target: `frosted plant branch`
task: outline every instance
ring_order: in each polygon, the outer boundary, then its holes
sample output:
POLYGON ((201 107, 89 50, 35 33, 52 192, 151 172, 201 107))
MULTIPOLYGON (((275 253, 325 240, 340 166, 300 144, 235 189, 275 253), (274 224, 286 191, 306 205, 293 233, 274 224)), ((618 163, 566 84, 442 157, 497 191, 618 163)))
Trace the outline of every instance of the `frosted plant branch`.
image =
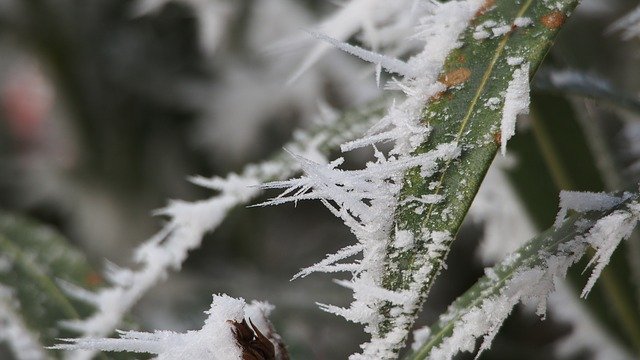
MULTIPOLYGON (((255 185, 265 181, 288 178, 300 170, 300 164, 286 154, 279 154, 272 159, 257 165, 249 165, 239 174, 231 174, 224 178, 216 177, 209 179, 198 177, 191 179, 195 184, 215 190, 219 193, 206 200, 194 202, 173 201, 166 207, 157 211, 156 214, 166 216, 170 219, 160 231, 138 247, 133 255, 138 269, 120 268, 112 264, 108 264, 104 278, 112 285, 92 292, 67 284, 63 284, 70 295, 90 304, 96 308, 96 312, 86 319, 65 321, 63 325, 78 332, 85 338, 95 338, 107 336, 119 325, 123 318, 144 294, 152 287, 167 277, 170 270, 179 270, 191 250, 198 248, 205 233, 215 230, 231 209, 239 205, 246 204, 263 191, 255 185)), ((294 140, 285 146, 288 151, 321 162, 325 161, 323 154, 337 147, 341 142, 349 140, 362 134, 369 125, 374 116, 384 104, 374 104, 366 110, 357 112, 349 112, 341 116, 326 109, 314 128, 307 132, 298 131, 294 136, 294 140)), ((92 352, 71 352, 67 358, 74 359, 91 359, 92 352)))
POLYGON ((225 360, 247 358, 255 358, 250 356, 264 353, 270 355, 269 359, 282 360, 289 359, 279 337, 275 332, 268 318, 274 307, 269 304, 255 301, 247 305, 243 299, 237 299, 224 295, 214 295, 210 309, 206 313, 208 317, 201 329, 182 333, 178 333, 170 331, 157 331, 152 333, 132 331, 119 332, 120 338, 102 338, 64 339, 69 343, 54 346, 53 349, 79 350, 122 351, 155 354, 158 360, 175 360, 194 359, 225 360))
POLYGON ((0 342, 5 342, 9 347, 17 360, 46 360, 50 359, 45 350, 38 340, 37 335, 30 331, 22 320, 19 314, 19 303, 13 294, 12 290, 4 286, 0 285, 0 342))
MULTIPOLYGON (((514 306, 520 302, 534 303, 540 316, 545 316, 548 296, 555 290, 558 281, 566 276, 567 270, 587 253, 587 249, 594 248, 595 254, 588 265, 593 268, 592 273, 582 292, 586 296, 608 262, 612 253, 622 240, 628 239, 640 219, 640 207, 637 194, 626 193, 621 195, 611 195, 619 200, 617 205, 611 206, 611 202, 606 201, 596 210, 587 210, 562 221, 559 227, 554 227, 532 240, 497 266, 485 269, 485 277, 454 302, 433 327, 417 352, 412 355, 410 359, 452 359, 458 352, 474 352, 477 339, 482 340, 477 357, 485 350, 489 349, 492 341, 514 306)), ((586 193, 581 195, 584 203, 596 203, 602 198, 598 195, 586 193)))

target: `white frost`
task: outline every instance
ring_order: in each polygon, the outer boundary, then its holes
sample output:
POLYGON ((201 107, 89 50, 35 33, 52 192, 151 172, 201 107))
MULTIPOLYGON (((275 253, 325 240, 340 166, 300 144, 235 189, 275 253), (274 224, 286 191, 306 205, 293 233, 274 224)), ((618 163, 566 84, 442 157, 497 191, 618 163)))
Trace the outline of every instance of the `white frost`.
MULTIPOLYGON (((97 338, 108 336, 119 325, 123 318, 149 289, 166 278, 170 270, 179 270, 191 250, 199 247, 205 233, 212 231, 217 227, 233 207, 247 203, 263 191, 255 185, 263 181, 290 177, 300 170, 300 164, 292 159, 283 158, 256 165, 248 165, 241 174, 231 174, 224 178, 215 177, 210 179, 199 177, 191 179, 195 184, 215 190, 219 193, 206 200, 194 202, 174 201, 167 207, 156 212, 170 218, 164 227, 155 235, 139 246, 135 251, 135 267, 131 269, 121 268, 108 262, 105 277, 111 286, 101 288, 94 293, 69 284, 64 284, 63 288, 72 296, 93 306, 97 311, 85 319, 64 321, 63 325, 76 331, 84 338, 97 338)), ((352 139, 355 133, 361 133, 363 124, 357 123, 341 132, 336 139, 329 137, 326 131, 331 128, 333 119, 324 119, 324 130, 317 130, 310 133, 299 131, 294 134, 294 140, 286 146, 290 151, 310 157, 321 163, 326 162, 319 149, 323 144, 340 139, 352 139)), ((96 351, 85 351, 81 352, 70 352, 66 358, 75 360, 90 359, 96 351)), ((369 120, 365 118, 363 122, 365 127, 369 120)))
POLYGON ((528 114, 530 102, 529 91, 530 93, 529 80, 529 63, 525 63, 513 72, 512 80, 509 82, 505 98, 501 123, 501 152, 503 156, 506 155, 506 149, 508 140, 515 134, 517 116, 521 114, 528 114))
POLYGON ((514 25, 518 27, 526 27, 532 25, 533 23, 532 19, 527 17, 519 17, 514 20, 514 25))

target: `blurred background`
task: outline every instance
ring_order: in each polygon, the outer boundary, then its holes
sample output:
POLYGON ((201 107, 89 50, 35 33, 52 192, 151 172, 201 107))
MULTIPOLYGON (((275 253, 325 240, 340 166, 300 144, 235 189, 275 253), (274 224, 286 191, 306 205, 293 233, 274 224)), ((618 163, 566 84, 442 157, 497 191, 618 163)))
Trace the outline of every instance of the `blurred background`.
MULTIPOLYGON (((296 128, 309 125, 322 105, 345 110, 380 97, 371 66, 336 51, 329 51, 320 61, 291 84, 286 84, 315 42, 304 32, 340 6, 329 0, 150 0, 0 0, 0 210, 29 216, 57 228, 88 256, 95 268, 101 268, 105 259, 125 266, 130 264, 131 249, 156 231, 162 220, 149 214, 171 199, 197 200, 212 194, 185 181, 189 175, 223 175, 278 152, 296 128)), ((297 207, 243 208, 233 211, 220 229, 206 238, 201 248, 193 252, 181 273, 173 274, 142 301, 132 315, 144 328, 184 330, 200 327, 213 293, 270 301, 277 307, 273 321, 296 359, 344 359, 365 339, 361 327, 320 311, 314 302, 348 305, 351 293, 332 283, 331 276, 317 275, 290 283, 292 274, 353 241, 346 228, 318 203, 300 203, 297 207)), ((585 0, 560 36, 543 70, 572 68, 605 79, 624 92, 638 97, 640 48, 638 39, 623 41, 619 34, 605 32, 608 26, 639 3, 631 0, 585 0)), ((484 230, 483 223, 470 221, 462 230, 447 266, 426 307, 421 324, 431 323, 447 304, 477 279, 487 264, 479 260, 477 247, 484 230)), ((569 332, 571 327, 549 319, 543 323, 525 311, 517 310, 485 359, 526 359, 553 359, 553 341, 569 332)), ((617 141, 632 132, 624 130, 634 113, 594 101, 574 99, 570 102, 575 112, 604 124, 608 140, 614 144, 616 166, 626 169, 624 180, 632 184, 636 176, 632 166, 640 151, 639 143, 617 141)), ((542 204, 549 207, 550 219, 534 219, 541 226, 553 220, 556 204, 542 204)), ((589 354, 578 352, 574 358, 589 358, 589 354)))

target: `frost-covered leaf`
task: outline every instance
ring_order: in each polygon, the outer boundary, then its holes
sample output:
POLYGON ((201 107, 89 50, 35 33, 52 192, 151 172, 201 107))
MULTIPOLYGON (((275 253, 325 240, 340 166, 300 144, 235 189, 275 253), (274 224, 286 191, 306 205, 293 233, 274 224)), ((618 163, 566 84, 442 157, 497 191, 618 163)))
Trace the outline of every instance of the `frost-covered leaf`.
MULTIPOLYGON (((81 285, 93 289, 100 285, 101 279, 88 265, 83 255, 69 245, 67 241, 50 228, 16 216, 0 213, 0 285, 8 291, 6 298, 20 317, 19 321, 25 325, 25 329, 31 331, 34 340, 45 346, 53 346, 56 338, 72 336, 76 333, 61 328, 60 321, 67 319, 77 319, 90 313, 90 308, 66 295, 62 284, 67 282, 81 285)), ((46 351, 53 358, 61 358, 61 351, 46 351)))
POLYGON ((584 206, 585 212, 563 220, 559 227, 553 227, 530 241, 518 251, 507 258, 500 264, 485 270, 485 276, 454 302, 431 328, 429 334, 418 351, 414 352, 408 359, 451 359, 455 354, 465 351, 473 352, 476 347, 476 341, 481 339, 480 352, 489 349, 491 342, 515 305, 520 302, 532 303, 537 306, 537 314, 545 316, 547 298, 555 289, 558 279, 565 277, 569 267, 581 259, 590 248, 595 251, 588 266, 593 267, 591 276, 584 287, 583 294, 586 296, 621 241, 628 238, 640 219, 638 196, 627 193, 611 196, 618 199, 618 205, 612 206, 610 201, 607 206, 599 202, 601 195, 580 194, 582 204, 590 203, 594 206, 584 206))
POLYGON ((425 179, 418 171, 412 170, 405 176, 404 187, 400 195, 400 207, 396 208, 397 229, 410 231, 417 240, 414 248, 408 251, 390 249, 385 266, 384 288, 399 291, 418 286, 420 293, 415 306, 404 309, 388 302, 382 309, 381 333, 391 333, 412 323, 433 282, 443 265, 452 237, 440 245, 443 250, 435 252, 430 250, 431 240, 422 236, 426 232, 440 231, 456 234, 489 166, 502 142, 501 128, 506 94, 510 84, 524 64, 529 64, 530 77, 534 74, 553 42, 554 37, 578 2, 574 0, 555 1, 552 6, 548 1, 498 1, 486 1, 469 28, 464 32, 460 41, 463 45, 451 53, 446 62, 441 80, 448 85, 447 89, 433 99, 423 111, 423 123, 429 124, 433 130, 427 141, 418 148, 416 154, 427 152, 440 144, 456 140, 462 148, 460 157, 446 164, 434 178, 425 179), (425 195, 441 195, 443 201, 427 206, 401 201, 408 198, 419 198, 425 195), (479 39, 476 33, 479 26, 492 32, 490 36, 479 39))

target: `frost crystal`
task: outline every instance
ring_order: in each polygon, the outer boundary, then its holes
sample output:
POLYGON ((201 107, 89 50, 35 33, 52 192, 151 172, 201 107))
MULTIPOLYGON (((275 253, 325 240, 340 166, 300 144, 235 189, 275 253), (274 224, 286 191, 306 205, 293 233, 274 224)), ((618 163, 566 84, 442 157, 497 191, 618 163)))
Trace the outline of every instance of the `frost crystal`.
POLYGON ((529 110, 530 99, 529 94, 530 89, 529 84, 529 63, 525 63, 513 72, 512 80, 509 82, 505 98, 501 123, 501 151, 502 155, 506 154, 507 141, 515 134, 516 122, 518 114, 527 114, 529 110))
POLYGON ((514 24, 515 26, 520 27, 526 27, 532 25, 533 23, 532 19, 527 17, 519 17, 515 19, 514 24))

